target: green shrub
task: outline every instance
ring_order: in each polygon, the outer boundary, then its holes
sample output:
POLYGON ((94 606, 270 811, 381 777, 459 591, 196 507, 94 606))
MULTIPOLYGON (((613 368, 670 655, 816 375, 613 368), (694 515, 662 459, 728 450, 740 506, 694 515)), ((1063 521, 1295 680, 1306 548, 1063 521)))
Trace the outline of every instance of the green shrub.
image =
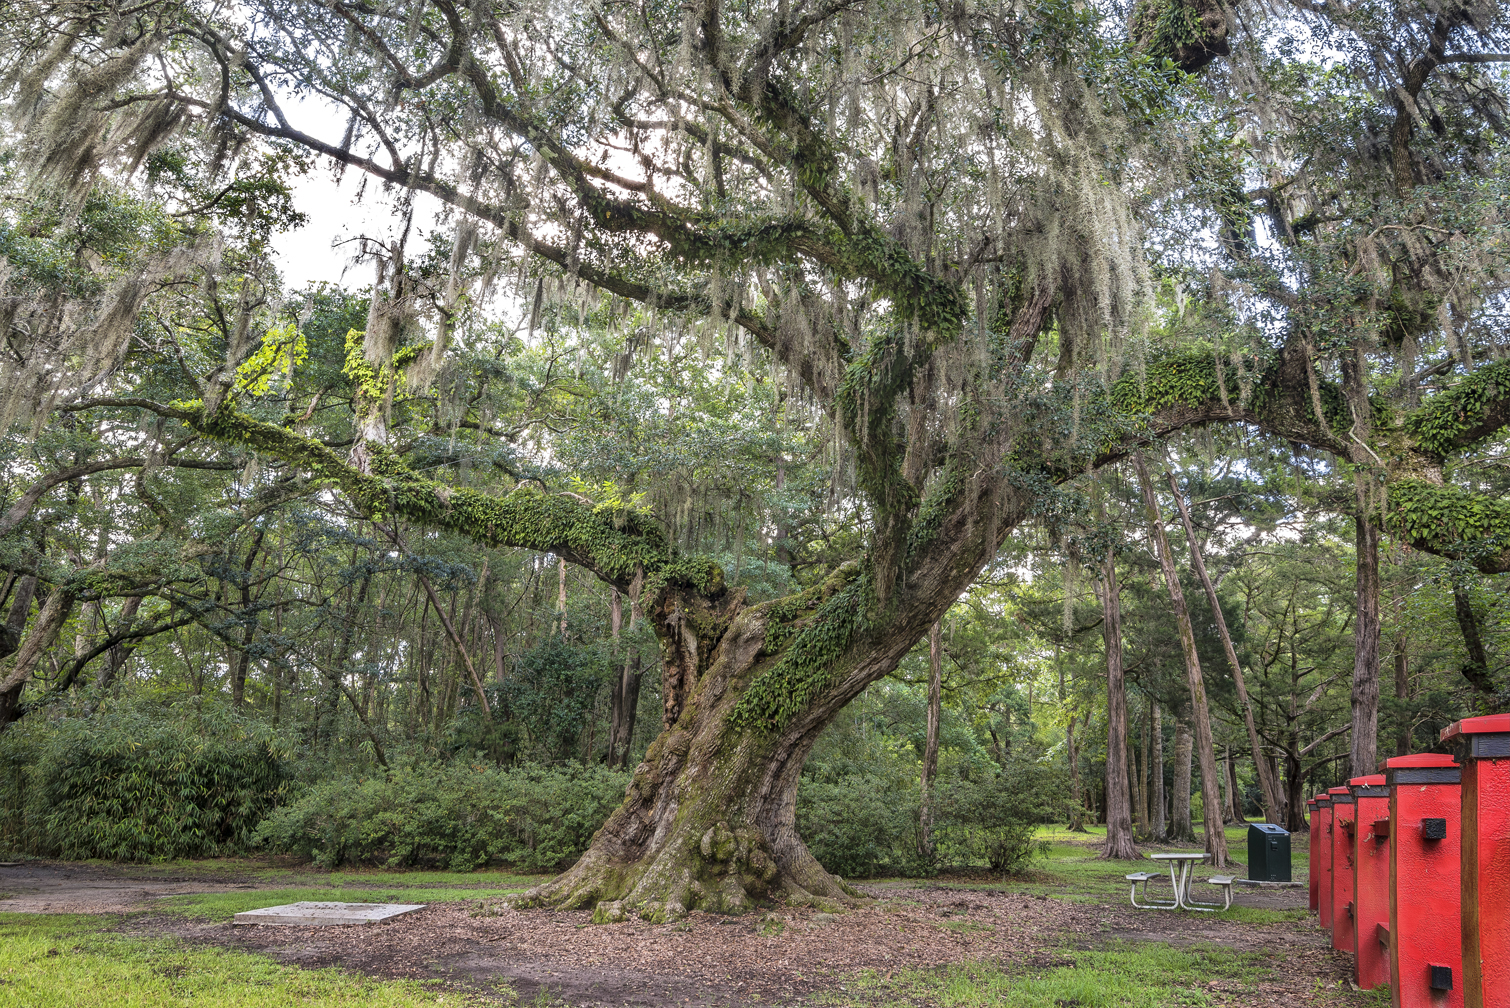
POLYGON ((1032 838, 1038 824, 1056 819, 1065 794, 1062 776, 1051 763, 1041 762, 1037 751, 1025 746, 1003 769, 993 762, 972 768, 959 766, 940 773, 935 785, 932 835, 934 854, 930 859, 919 855, 920 790, 916 777, 883 772, 867 772, 862 764, 851 762, 844 773, 820 772, 801 781, 797 802, 798 830, 812 853, 825 868, 843 877, 859 878, 881 874, 927 875, 943 867, 977 867, 983 864, 1004 875, 1020 872, 1044 847, 1032 838))
POLYGON ((803 778, 797 795, 797 829, 811 852, 826 869, 845 878, 860 878, 883 874, 916 874, 921 868, 917 854, 919 819, 919 794, 916 782, 909 786, 879 775, 852 773, 828 779, 803 778))
POLYGON ((1036 749, 1026 749, 994 772, 941 781, 935 813, 934 839, 941 863, 976 865, 983 861, 995 872, 1013 874, 1022 871, 1034 857, 1043 853, 1047 846, 1032 839, 1036 826, 1055 819, 1064 803, 1064 777, 1052 763, 1040 761, 1036 749))
POLYGON ((271 812, 257 832, 256 842, 267 849, 300 854, 329 869, 345 864, 380 864, 388 866, 444 865, 453 870, 469 870, 488 863, 502 863, 527 872, 557 870, 576 860, 611 811, 621 802, 630 775, 601 767, 525 765, 509 769, 455 762, 397 766, 390 775, 324 781, 310 787, 295 801, 271 812))
POLYGON ((0 738, 0 792, 6 811, 0 815, 0 838, 12 849, 70 859, 97 858, 131 861, 213 856, 244 851, 258 822, 280 797, 285 781, 281 752, 270 731, 223 708, 193 704, 167 709, 130 705, 104 709, 91 718, 64 718, 48 724, 8 729, 0 738))

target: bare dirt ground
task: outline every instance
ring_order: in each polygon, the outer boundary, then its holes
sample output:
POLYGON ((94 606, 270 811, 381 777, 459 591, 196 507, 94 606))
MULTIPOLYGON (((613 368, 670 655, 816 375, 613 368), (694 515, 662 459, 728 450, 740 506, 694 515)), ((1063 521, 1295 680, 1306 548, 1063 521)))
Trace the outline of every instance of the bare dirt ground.
POLYGON ((802 1001, 823 990, 842 995, 846 978, 865 969, 886 977, 900 970, 990 959, 1026 973, 1070 964, 1066 952, 1124 941, 1160 941, 1182 946, 1219 945, 1265 954, 1286 965, 1282 973, 1255 984, 1214 980, 1202 991, 1213 1005, 1261 1008, 1330 1004, 1346 978, 1350 962, 1332 951, 1314 924, 1254 925, 1179 914, 1070 903, 1029 895, 954 888, 889 886, 869 889, 877 902, 838 916, 798 908, 742 917, 696 914, 672 926, 637 923, 591 927, 589 913, 495 910, 477 917, 475 904, 441 903, 380 926, 342 929, 198 924, 163 918, 138 919, 132 928, 161 933, 165 929, 192 941, 233 947, 308 966, 336 965, 379 976, 435 978, 482 991, 506 983, 526 1003, 545 991, 558 1000, 590 1008, 663 1008, 669 1006, 781 1005, 802 1001))
POLYGON ((130 867, 39 861, 0 864, 0 912, 101 914, 139 911, 145 902, 161 897, 258 888, 257 884, 230 876, 197 875, 177 877, 159 872, 135 871, 130 867))
MULTIPOLYGON (((255 952, 302 967, 338 966, 381 977, 430 978, 525 1005, 546 992, 552 1000, 586 1008, 694 1008, 796 1004, 826 992, 843 998, 847 979, 866 969, 884 977, 902 970, 988 960, 1025 974, 1071 964, 1069 953, 1124 941, 1223 946, 1263 954, 1284 966, 1259 982, 1211 980, 1201 990, 1207 1004, 1247 1008, 1302 1008, 1363 1003, 1346 990, 1351 960, 1333 951, 1314 921, 1252 924, 1187 913, 1141 911, 1109 899, 1090 904, 974 887, 966 879, 944 886, 914 882, 883 883, 865 888, 875 901, 849 913, 829 914, 794 908, 736 917, 697 913, 676 924, 591 926, 588 912, 517 911, 475 903, 438 903, 385 924, 342 928, 251 926, 201 922, 149 912, 154 897, 281 886, 231 874, 178 877, 104 866, 30 863, 0 870, 0 911, 124 913, 121 930, 255 952)), ((1237 895, 1238 905, 1276 909, 1305 907, 1305 890, 1243 891, 1237 895)))

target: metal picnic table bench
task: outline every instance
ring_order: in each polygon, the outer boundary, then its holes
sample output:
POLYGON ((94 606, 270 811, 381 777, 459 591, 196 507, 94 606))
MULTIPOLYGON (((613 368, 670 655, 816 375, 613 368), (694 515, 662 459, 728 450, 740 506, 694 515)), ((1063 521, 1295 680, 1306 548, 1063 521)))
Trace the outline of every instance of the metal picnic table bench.
POLYGON ((1126 874, 1125 879, 1131 883, 1130 900, 1133 906, 1142 909, 1186 909, 1207 912, 1215 912, 1230 908, 1232 900, 1232 886, 1236 876, 1220 875, 1212 877, 1205 882, 1222 890, 1225 902, 1218 904, 1191 899, 1191 886, 1196 880, 1192 878, 1194 866, 1210 856, 1203 852, 1151 853, 1150 859, 1168 862, 1170 879, 1174 890, 1174 901, 1150 900, 1147 895, 1147 885, 1149 881, 1162 878, 1164 873, 1156 871, 1143 871, 1126 874), (1138 890, 1140 883, 1143 888, 1143 903, 1138 902, 1138 890))

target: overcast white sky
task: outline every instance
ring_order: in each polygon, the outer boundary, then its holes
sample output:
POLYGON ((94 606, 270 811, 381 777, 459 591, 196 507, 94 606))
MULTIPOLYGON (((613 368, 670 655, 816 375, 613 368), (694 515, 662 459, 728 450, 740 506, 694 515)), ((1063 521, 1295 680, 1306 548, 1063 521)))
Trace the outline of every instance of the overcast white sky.
MULTIPOLYGON (((384 193, 380 181, 364 177, 362 172, 349 168, 337 182, 332 160, 319 157, 315 169, 293 185, 298 209, 310 218, 303 228, 276 236, 273 241, 287 290, 298 290, 313 282, 323 281, 361 288, 372 283, 372 267, 368 264, 353 266, 350 261, 357 248, 355 242, 337 247, 337 243, 362 236, 389 240, 397 238, 404 222, 395 209, 395 196, 384 193)), ((321 100, 288 99, 283 108, 294 126, 318 137, 339 137, 345 130, 345 115, 321 100)), ((422 239, 433 227, 440 204, 426 194, 414 194, 415 217, 408 248, 422 248, 422 239)))

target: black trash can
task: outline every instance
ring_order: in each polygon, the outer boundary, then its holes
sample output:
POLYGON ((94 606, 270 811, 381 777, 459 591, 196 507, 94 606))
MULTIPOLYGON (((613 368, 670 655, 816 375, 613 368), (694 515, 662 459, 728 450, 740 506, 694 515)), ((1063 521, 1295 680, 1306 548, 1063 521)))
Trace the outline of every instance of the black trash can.
POLYGON ((1250 824, 1248 839, 1249 879, 1254 881, 1283 882, 1292 882, 1290 833, 1280 826, 1266 823, 1250 824))

